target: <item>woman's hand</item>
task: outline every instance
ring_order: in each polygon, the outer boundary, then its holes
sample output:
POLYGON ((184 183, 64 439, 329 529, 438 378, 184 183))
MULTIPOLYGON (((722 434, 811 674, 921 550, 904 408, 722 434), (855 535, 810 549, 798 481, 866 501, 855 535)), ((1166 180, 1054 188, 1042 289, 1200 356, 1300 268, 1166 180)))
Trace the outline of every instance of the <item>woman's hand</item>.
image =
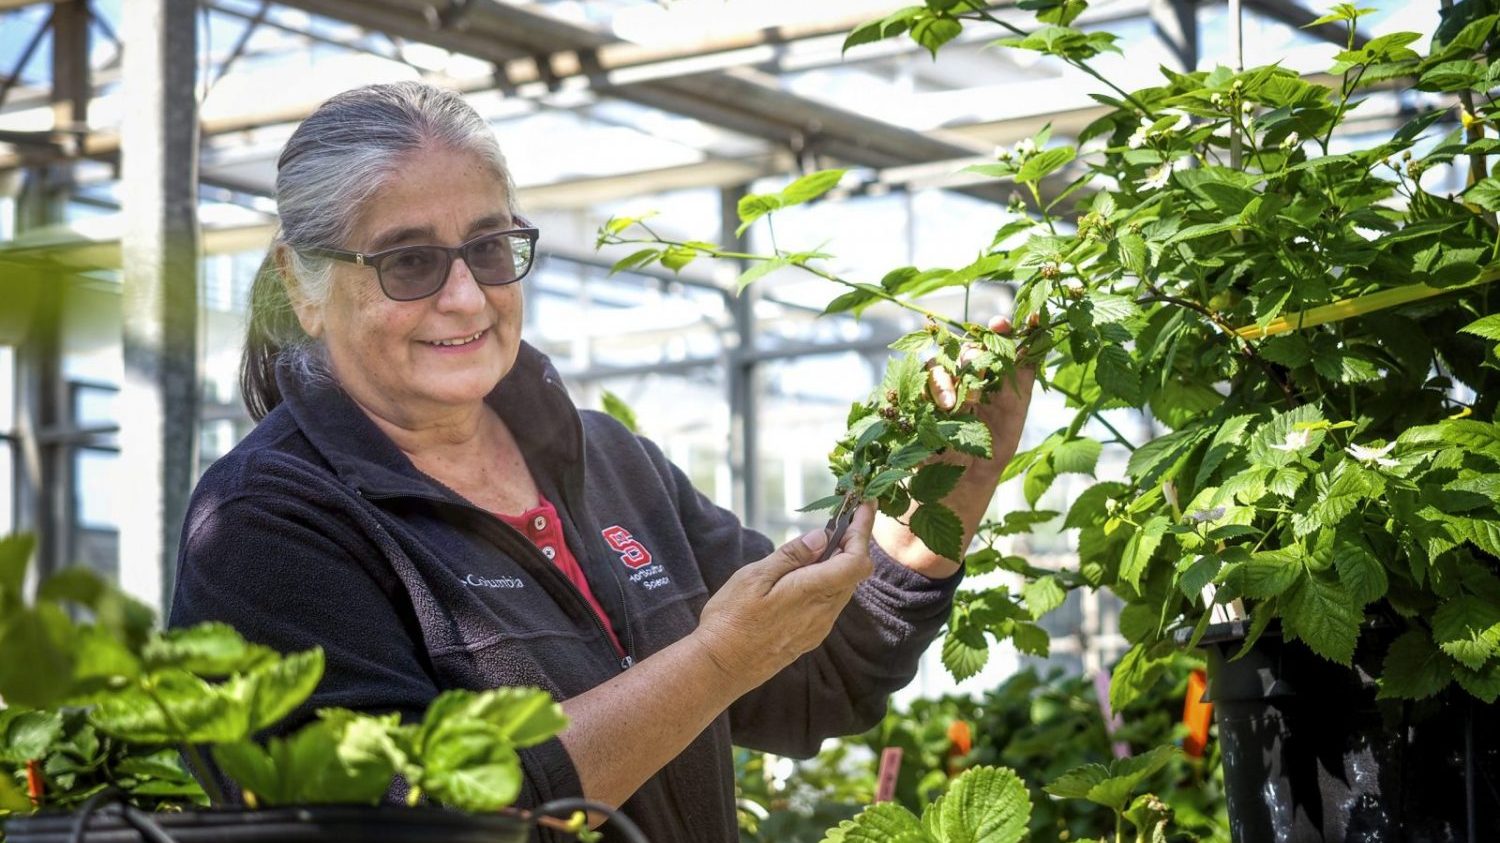
POLYGON ((692 638, 697 640, 728 681, 739 685, 741 693, 755 688, 823 641, 859 583, 873 570, 867 550, 874 512, 873 504, 867 503, 858 508, 837 552, 825 562, 815 563, 829 538, 821 529, 793 539, 763 559, 739 569, 707 603, 692 638))
MULTIPOLYGON (((958 485, 942 502, 958 515, 964 527, 962 543, 966 547, 978 528, 1003 470, 1018 448, 1036 376, 1035 366, 1022 364, 1017 367, 1012 378, 1000 390, 983 395, 971 393, 961 409, 972 413, 989 427, 992 441, 992 456, 987 460, 949 450, 937 459, 965 466, 965 471, 958 485)), ((950 560, 933 553, 900 521, 881 515, 874 528, 873 537, 890 556, 910 569, 936 579, 949 577, 958 570, 960 560, 950 560)), ((928 393, 936 406, 945 411, 956 410, 956 390, 951 374, 940 367, 930 367, 928 393)), ((996 317, 989 322, 990 329, 1000 333, 1010 333, 1011 327, 1008 318, 996 317)), ((960 363, 967 363, 979 354, 979 349, 967 345, 960 357, 960 363)))

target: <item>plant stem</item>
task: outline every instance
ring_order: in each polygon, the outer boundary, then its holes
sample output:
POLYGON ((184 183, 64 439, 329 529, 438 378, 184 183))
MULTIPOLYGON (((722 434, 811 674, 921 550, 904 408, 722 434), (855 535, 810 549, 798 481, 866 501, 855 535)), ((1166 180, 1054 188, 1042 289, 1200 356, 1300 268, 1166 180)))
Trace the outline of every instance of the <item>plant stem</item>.
MULTIPOLYGON (((1154 120, 1156 116, 1154 112, 1130 94, 1100 74, 1082 60, 1060 55, 1051 54, 1091 76, 1116 92, 1126 101, 1138 108, 1147 117, 1154 120)), ((990 14, 982 5, 978 5, 978 0, 965 0, 965 4, 975 12, 979 18, 999 26, 1016 35, 1024 37, 1030 34, 1023 30, 990 14)))
POLYGON ((210 768, 195 745, 187 739, 187 730, 174 716, 157 693, 149 678, 139 685, 161 712, 168 726, 180 736, 179 749, 186 762, 210 799, 211 805, 224 805, 227 800, 210 768))
MULTIPOLYGON (((1096 410, 1091 410, 1090 414, 1115 437, 1115 441, 1132 452, 1136 450, 1136 446, 1131 443, 1106 419, 1096 410)), ((1049 381, 1047 386, 1068 398, 1077 402, 1081 405, 1086 404, 1081 397, 1049 381)))
POLYGON ((1124 814, 1119 810, 1115 809, 1116 821, 1116 828, 1115 835, 1116 843, 1125 843, 1124 830, 1124 814))

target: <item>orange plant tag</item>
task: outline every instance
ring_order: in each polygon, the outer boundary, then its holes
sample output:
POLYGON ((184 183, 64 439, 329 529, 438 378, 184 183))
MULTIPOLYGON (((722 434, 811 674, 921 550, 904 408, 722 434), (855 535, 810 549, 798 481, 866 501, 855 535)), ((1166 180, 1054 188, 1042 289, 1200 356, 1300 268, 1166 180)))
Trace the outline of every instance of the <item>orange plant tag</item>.
POLYGON ((1213 708, 1212 703, 1203 701, 1203 696, 1206 689, 1206 673, 1201 669, 1194 669, 1189 676, 1183 711, 1183 723, 1188 727, 1188 734, 1184 741, 1184 750, 1190 757, 1199 758, 1203 756, 1208 740, 1213 708))

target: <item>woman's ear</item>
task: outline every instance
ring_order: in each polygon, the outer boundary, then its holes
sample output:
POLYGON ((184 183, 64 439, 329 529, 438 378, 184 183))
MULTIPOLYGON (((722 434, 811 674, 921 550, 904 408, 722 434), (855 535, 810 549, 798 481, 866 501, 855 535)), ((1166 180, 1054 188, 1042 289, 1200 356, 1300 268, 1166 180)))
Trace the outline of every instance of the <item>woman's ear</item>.
POLYGON ((303 330, 310 338, 319 339, 323 331, 323 317, 322 306, 307 296, 293 268, 294 263, 289 247, 283 244, 278 246, 275 252, 275 261, 289 300, 303 330))

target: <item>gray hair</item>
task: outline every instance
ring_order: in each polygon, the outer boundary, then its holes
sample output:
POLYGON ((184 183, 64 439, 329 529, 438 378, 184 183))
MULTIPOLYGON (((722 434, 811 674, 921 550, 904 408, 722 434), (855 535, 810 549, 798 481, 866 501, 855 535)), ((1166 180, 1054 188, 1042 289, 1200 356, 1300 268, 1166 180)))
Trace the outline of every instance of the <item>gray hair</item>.
POLYGON ((316 304, 325 304, 330 294, 332 260, 304 256, 300 250, 311 248, 345 248, 361 208, 412 153, 430 145, 475 153, 490 164, 505 185, 512 215, 516 213, 514 184, 490 125, 456 92, 412 81, 368 86, 341 93, 325 101, 296 129, 279 156, 276 191, 280 225, 252 286, 245 348, 241 363, 241 392, 252 417, 259 420, 282 401, 274 376, 277 366, 287 366, 304 381, 329 377, 324 345, 305 334, 295 314, 287 287, 295 284, 299 295, 316 304), (281 255, 292 277, 284 277, 276 255, 281 255))

